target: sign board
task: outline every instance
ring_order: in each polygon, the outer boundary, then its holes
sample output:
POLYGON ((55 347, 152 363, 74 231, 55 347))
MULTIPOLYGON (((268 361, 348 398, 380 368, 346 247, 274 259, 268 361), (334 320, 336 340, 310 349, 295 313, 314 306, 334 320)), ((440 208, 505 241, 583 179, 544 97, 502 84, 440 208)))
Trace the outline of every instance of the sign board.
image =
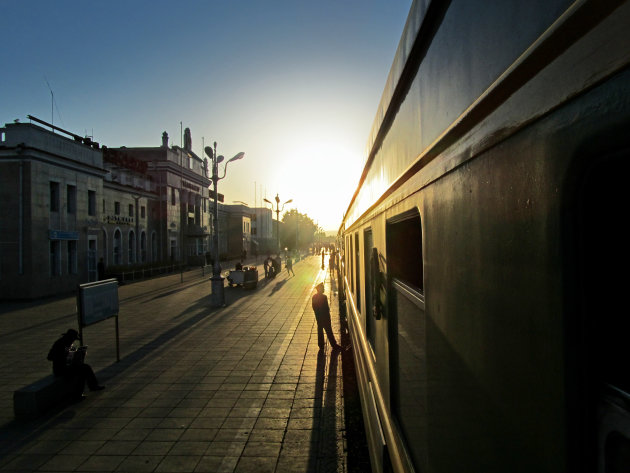
POLYGON ((79 338, 83 344, 83 327, 94 324, 115 316, 116 346, 116 351, 117 361, 120 361, 119 335, 118 318, 119 309, 118 288, 118 283, 117 279, 108 279, 106 280, 78 285, 77 303, 77 307, 79 327, 79 338))
POLYGON ((118 281, 114 279, 107 280, 83 284, 79 285, 78 299, 77 302, 80 326, 84 327, 118 315, 119 310, 118 289, 118 281))
POLYGON ((49 231, 49 240, 79 240, 79 233, 75 231, 50 230, 49 231))

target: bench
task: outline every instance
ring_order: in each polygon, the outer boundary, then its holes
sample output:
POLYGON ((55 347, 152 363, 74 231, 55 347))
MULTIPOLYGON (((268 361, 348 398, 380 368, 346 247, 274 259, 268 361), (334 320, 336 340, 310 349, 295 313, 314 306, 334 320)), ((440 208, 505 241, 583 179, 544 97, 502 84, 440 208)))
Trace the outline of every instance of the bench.
POLYGON ((34 419, 53 407, 68 401, 72 396, 76 386, 74 382, 65 377, 58 377, 51 374, 44 378, 20 389, 15 391, 13 396, 14 412, 16 418, 21 419, 34 419))

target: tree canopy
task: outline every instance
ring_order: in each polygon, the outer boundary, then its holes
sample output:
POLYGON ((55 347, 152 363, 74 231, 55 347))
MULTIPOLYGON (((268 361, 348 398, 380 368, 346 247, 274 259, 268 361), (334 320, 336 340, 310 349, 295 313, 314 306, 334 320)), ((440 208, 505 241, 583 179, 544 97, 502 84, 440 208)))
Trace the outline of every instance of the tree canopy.
POLYGON ((311 246, 316 239, 318 231, 321 231, 312 219, 305 214, 300 213, 295 209, 291 209, 283 214, 282 219, 283 224, 280 234, 281 247, 291 250, 299 249, 302 250, 311 246))

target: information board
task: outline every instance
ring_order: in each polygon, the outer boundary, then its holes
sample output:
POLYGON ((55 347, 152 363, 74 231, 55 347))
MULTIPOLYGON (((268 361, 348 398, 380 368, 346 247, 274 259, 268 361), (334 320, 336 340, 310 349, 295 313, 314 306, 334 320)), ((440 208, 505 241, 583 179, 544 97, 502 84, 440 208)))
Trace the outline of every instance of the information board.
POLYGON ((92 283, 88 283, 79 285, 78 304, 78 309, 80 326, 84 327, 101 321, 117 315, 119 311, 118 288, 118 283, 116 279, 109 279, 92 283))
POLYGON ((117 279, 108 279, 106 280, 78 285, 77 306, 79 329, 79 338, 83 345, 83 327, 88 326, 115 316, 116 346, 116 361, 120 361, 119 333, 118 320, 119 310, 118 287, 118 283, 117 279))

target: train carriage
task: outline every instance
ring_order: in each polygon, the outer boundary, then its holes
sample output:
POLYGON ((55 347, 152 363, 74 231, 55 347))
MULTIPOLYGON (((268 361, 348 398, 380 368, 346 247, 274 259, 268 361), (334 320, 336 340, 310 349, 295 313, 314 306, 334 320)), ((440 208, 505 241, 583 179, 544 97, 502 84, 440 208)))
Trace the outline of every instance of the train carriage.
POLYGON ((626 189, 630 155, 630 1, 434 1, 413 1, 369 138, 366 165, 340 228, 342 302, 352 339, 373 472, 630 472, 630 367, 626 340, 630 331, 624 299, 627 238, 623 223, 628 201, 626 189))

